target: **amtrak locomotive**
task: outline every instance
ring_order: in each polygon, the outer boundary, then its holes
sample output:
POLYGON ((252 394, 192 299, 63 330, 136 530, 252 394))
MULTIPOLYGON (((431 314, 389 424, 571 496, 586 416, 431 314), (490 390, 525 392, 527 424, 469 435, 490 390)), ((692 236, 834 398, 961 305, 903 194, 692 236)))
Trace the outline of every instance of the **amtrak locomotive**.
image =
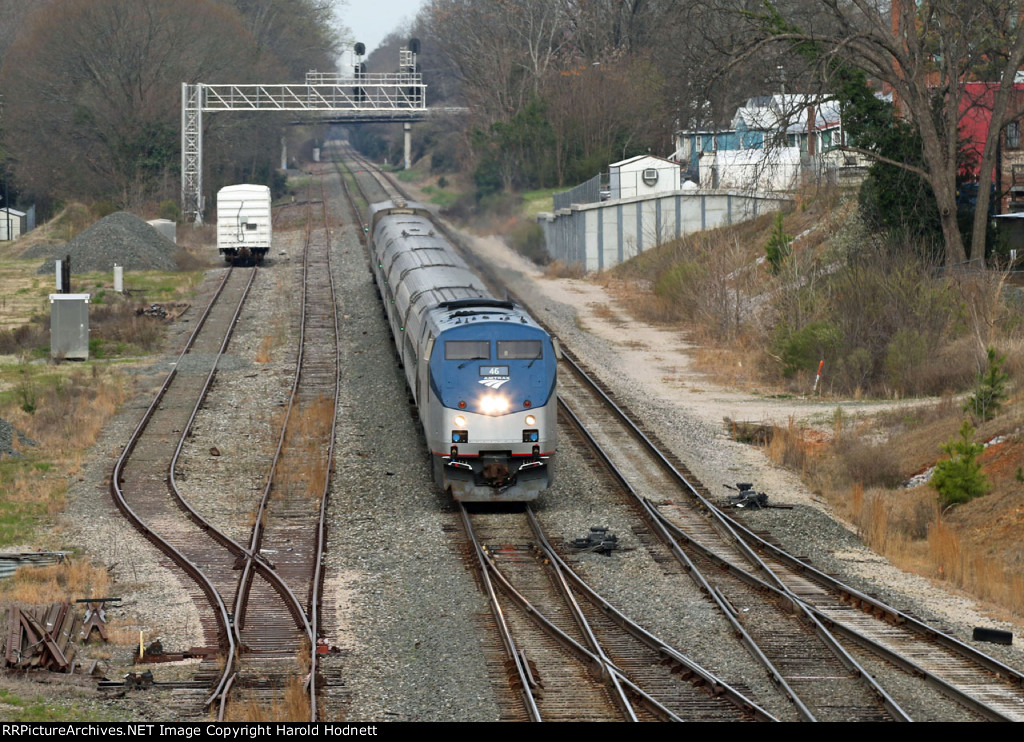
POLYGON ((533 500, 552 483, 556 433, 556 348, 551 337, 514 303, 494 299, 434 225, 426 208, 414 202, 388 201, 371 205, 370 252, 375 279, 414 401, 417 405, 430 453, 435 482, 459 501, 486 502, 533 500))

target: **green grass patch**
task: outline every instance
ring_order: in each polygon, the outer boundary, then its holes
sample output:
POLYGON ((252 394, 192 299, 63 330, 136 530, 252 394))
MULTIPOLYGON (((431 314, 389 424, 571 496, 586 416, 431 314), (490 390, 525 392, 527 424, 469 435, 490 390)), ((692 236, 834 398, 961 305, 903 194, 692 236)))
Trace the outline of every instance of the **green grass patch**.
POLYGON ((409 170, 399 170, 395 172, 395 175, 398 180, 405 182, 418 182, 424 179, 426 175, 416 170, 413 169, 409 170))
POLYGON ((24 723, 63 722, 107 722, 126 721, 129 719, 110 712, 84 709, 67 699, 45 699, 39 696, 28 702, 5 689, 0 689, 0 718, 7 722, 24 723))
POLYGON ((203 276, 203 271, 169 272, 143 271, 138 272, 126 272, 125 279, 125 289, 131 292, 132 298, 151 303, 179 300, 183 297, 191 295, 203 276))
POLYGON ((288 189, 294 194, 298 194, 303 191, 308 187, 312 180, 311 176, 307 175, 302 175, 300 176, 289 176, 287 182, 288 189))
POLYGON ((11 458, 4 456, 0 464, 0 491, 7 493, 0 500, 0 548, 33 543, 38 540, 37 527, 48 522, 48 515, 52 500, 60 500, 67 488, 63 485, 51 491, 48 487, 37 487, 27 483, 37 481, 38 473, 37 466, 41 464, 52 469, 52 463, 35 461, 27 457, 11 458), (40 496, 41 492, 50 491, 48 496, 40 496))
POLYGON ((541 212, 553 212, 553 194, 566 190, 563 186, 558 188, 543 189, 523 192, 522 199, 521 213, 526 219, 535 220, 537 214, 541 212))
POLYGON ((434 186, 426 186, 422 189, 425 194, 430 195, 429 202, 438 205, 444 209, 449 208, 459 200, 460 195, 453 191, 440 189, 434 186))

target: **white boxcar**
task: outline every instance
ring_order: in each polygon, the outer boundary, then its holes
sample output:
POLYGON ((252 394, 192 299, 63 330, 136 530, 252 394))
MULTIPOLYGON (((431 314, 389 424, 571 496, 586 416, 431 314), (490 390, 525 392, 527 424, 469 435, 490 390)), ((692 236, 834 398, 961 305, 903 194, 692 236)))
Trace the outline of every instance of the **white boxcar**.
POLYGON ((240 184, 222 188, 217 195, 217 240, 219 252, 227 262, 244 261, 260 262, 271 246, 272 232, 272 221, 270 189, 263 185, 240 184))

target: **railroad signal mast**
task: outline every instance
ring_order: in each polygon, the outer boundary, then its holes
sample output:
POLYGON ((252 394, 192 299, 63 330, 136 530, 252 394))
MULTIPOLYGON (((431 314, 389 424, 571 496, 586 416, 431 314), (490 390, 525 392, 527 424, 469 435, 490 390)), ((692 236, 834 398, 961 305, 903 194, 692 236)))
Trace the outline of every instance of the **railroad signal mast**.
POLYGON ((403 122, 405 131, 405 168, 410 167, 411 123, 427 118, 425 88, 417 61, 419 39, 411 39, 408 46, 399 50, 399 72, 367 73, 361 59, 365 46, 356 44, 357 61, 351 74, 307 72, 305 84, 182 84, 181 196, 182 212, 186 220, 202 223, 204 207, 202 183, 202 135, 204 114, 220 112, 292 112, 296 114, 294 125, 317 123, 345 124, 403 122))

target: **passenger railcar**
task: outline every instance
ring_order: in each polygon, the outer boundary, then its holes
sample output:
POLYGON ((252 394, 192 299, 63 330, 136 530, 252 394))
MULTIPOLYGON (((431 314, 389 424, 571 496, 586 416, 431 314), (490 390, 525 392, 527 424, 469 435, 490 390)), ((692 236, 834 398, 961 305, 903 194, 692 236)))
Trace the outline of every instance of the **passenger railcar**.
POLYGON ((271 246, 272 226, 271 196, 269 187, 262 185, 240 184, 222 188, 217 194, 217 240, 219 252, 227 262, 241 261, 259 263, 271 246))
POLYGON ((513 303, 493 298, 433 223, 431 214, 420 203, 388 201, 371 205, 370 252, 374 275, 428 444, 436 483, 459 501, 481 502, 533 500, 553 482, 556 441, 556 344, 532 318, 513 303))

